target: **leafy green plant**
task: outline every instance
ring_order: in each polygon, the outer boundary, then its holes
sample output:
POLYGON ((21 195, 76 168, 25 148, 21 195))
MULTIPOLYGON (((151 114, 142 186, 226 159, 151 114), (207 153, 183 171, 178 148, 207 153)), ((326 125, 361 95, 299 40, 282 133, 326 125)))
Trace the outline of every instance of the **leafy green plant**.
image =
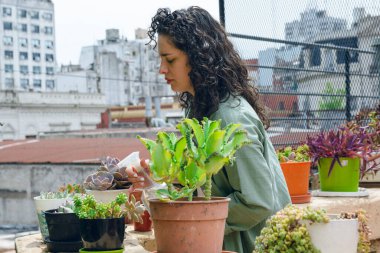
POLYGON ((168 197, 173 200, 183 197, 187 197, 191 201, 194 190, 199 187, 205 184, 205 200, 211 200, 211 177, 219 171, 224 166, 232 162, 234 158, 234 153, 244 145, 250 143, 244 130, 238 130, 240 124, 230 124, 224 128, 221 127, 221 121, 214 121, 204 118, 201 123, 195 119, 183 119, 177 126, 182 135, 178 137, 173 133, 158 132, 156 141, 155 141, 138 136, 137 138, 142 142, 151 154, 150 168, 152 173, 152 177, 156 182, 167 183, 168 189, 161 189, 156 192, 161 199, 168 197), (183 187, 177 190, 172 184, 177 180, 183 187))
POLYGON ((296 147, 288 146, 283 148, 276 151, 279 162, 305 162, 310 161, 309 148, 306 144, 304 144, 296 147))
POLYGON ((94 195, 84 195, 84 197, 75 195, 73 199, 74 203, 74 211, 80 219, 96 219, 119 218, 125 216, 127 216, 130 220, 138 222, 142 222, 141 216, 145 210, 142 204, 138 200, 137 203, 133 194, 128 202, 126 194, 121 193, 117 195, 116 199, 108 203, 97 202, 93 196, 94 195))
POLYGON ((341 95, 345 95, 345 90, 343 89, 335 89, 332 84, 333 83, 326 83, 325 88, 323 91, 324 94, 329 95, 339 95, 337 96, 326 96, 322 97, 320 102, 319 103, 319 110, 340 110, 344 109, 344 104, 345 98, 342 96, 338 96, 341 95))
MULTIPOLYGON (((302 208, 293 205, 289 205, 278 212, 266 221, 266 225, 262 230, 260 235, 256 237, 254 253, 281 252, 289 252, 300 253, 306 252, 315 253, 320 252, 312 243, 306 224, 321 223, 328 223, 330 220, 324 209, 314 209, 309 206, 302 208)), ((367 217, 365 211, 359 210, 354 213, 341 213, 338 219, 353 219, 357 218, 359 223, 359 233, 358 252, 363 253, 368 253, 370 249, 370 244, 369 237, 370 231, 367 224, 367 217)))

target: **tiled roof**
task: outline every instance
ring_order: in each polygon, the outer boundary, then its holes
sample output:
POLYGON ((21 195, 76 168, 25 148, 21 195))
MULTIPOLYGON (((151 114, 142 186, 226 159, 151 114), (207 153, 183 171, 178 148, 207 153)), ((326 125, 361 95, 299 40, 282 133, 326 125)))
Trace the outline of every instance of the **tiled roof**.
MULTIPOLYGON (((133 132, 128 135, 133 137, 118 138, 112 137, 84 138, 72 136, 69 138, 56 138, 10 141, 4 141, 0 142, 0 163, 99 163, 99 159, 108 155, 122 159, 134 151, 140 151, 140 157, 145 159, 150 157, 148 152, 138 139, 134 137, 138 134, 133 132)), ((306 141, 307 134, 313 134, 312 131, 308 133, 302 132, 284 133, 271 137, 273 144, 306 141)))
POLYGON ((100 158, 108 155, 122 159, 132 152, 136 151, 140 151, 140 158, 149 158, 149 153, 137 138, 71 138, 63 139, 59 139, 22 140, 16 141, 6 141, 0 142, 0 163, 98 163, 100 158))

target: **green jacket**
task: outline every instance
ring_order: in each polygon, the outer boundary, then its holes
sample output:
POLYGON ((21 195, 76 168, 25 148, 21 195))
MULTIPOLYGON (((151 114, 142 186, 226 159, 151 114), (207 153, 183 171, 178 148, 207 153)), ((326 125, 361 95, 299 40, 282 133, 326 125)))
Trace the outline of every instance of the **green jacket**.
POLYGON ((212 196, 221 196, 230 198, 228 216, 226 223, 223 249, 243 253, 252 253, 255 239, 260 233, 265 224, 267 218, 290 203, 290 199, 285 180, 283 175, 273 146, 267 134, 263 125, 255 111, 244 98, 233 98, 232 96, 225 102, 221 103, 218 110, 210 118, 214 120, 222 119, 222 127, 230 123, 240 123, 244 129, 248 132, 248 136, 254 143, 243 147, 235 153, 236 158, 233 164, 225 167, 217 174, 213 176, 212 191, 212 196))

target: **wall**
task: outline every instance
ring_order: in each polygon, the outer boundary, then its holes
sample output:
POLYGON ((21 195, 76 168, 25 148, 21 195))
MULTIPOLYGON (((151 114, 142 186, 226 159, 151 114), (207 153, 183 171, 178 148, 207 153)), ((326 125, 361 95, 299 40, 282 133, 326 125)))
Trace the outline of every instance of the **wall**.
POLYGON ((37 225, 37 217, 33 200, 33 197, 38 196, 40 191, 57 191, 60 186, 69 183, 79 183, 83 182, 86 176, 94 172, 98 167, 97 163, 93 165, 79 164, 33 164, 29 165, 23 164, 0 164, 0 224, 14 224, 37 225))

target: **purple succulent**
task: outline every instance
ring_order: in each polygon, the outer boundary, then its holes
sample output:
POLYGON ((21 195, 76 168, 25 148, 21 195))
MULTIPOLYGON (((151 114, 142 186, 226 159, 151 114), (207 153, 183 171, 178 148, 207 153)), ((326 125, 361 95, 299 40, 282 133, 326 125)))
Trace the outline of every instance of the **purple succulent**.
MULTIPOLYGON (((336 131, 332 130, 328 132, 320 132, 313 136, 307 136, 307 143, 312 160, 315 164, 320 158, 333 158, 332 162, 330 166, 328 175, 330 175, 334 166, 336 161, 341 166, 340 157, 356 158, 355 157, 361 158, 366 161, 368 154, 372 151, 371 147, 371 143, 370 136, 363 130, 354 133, 350 129, 342 127, 336 131)), ((362 177, 365 172, 363 168, 361 169, 362 177)))
POLYGON ((110 173, 105 171, 97 171, 96 173, 92 174, 89 175, 86 179, 83 184, 86 189, 93 190, 105 190, 110 189, 113 185, 114 176, 110 173))

